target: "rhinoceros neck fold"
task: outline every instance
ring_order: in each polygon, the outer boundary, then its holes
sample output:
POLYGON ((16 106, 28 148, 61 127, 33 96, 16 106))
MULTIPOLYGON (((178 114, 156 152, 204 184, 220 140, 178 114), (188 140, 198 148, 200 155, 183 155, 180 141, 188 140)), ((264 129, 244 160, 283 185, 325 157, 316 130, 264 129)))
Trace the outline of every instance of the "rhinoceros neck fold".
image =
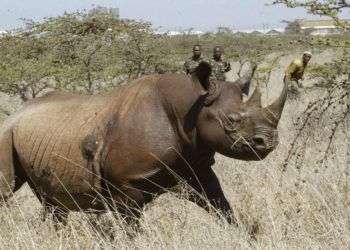
POLYGON ((180 136, 182 137, 184 142, 188 144, 194 144, 196 135, 196 124, 199 114, 205 105, 205 100, 204 89, 199 81, 194 81, 191 77, 180 75, 168 75, 159 80, 157 87, 161 97, 162 102, 166 108, 166 111, 176 125, 180 136))

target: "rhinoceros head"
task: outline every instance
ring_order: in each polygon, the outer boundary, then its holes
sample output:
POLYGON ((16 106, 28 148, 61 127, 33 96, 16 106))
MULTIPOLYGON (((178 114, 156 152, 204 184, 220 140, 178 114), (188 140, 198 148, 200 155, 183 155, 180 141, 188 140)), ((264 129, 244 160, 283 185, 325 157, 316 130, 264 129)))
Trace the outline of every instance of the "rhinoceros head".
MULTIPOLYGON (((242 102, 240 84, 230 84, 226 82, 216 83, 217 86, 208 86, 208 98, 206 107, 202 111, 199 117, 197 125, 201 140, 208 144, 211 148, 220 153, 229 157, 244 160, 260 160, 265 158, 270 152, 274 150, 278 143, 278 134, 277 127, 287 96, 287 87, 285 81, 282 92, 278 98, 270 105, 266 107, 262 107, 261 102, 261 93, 257 87, 254 92, 246 102, 242 102)), ((251 75, 248 79, 249 83, 254 72, 254 69, 247 73, 251 75)), ((213 80, 210 84, 215 84, 213 80)))

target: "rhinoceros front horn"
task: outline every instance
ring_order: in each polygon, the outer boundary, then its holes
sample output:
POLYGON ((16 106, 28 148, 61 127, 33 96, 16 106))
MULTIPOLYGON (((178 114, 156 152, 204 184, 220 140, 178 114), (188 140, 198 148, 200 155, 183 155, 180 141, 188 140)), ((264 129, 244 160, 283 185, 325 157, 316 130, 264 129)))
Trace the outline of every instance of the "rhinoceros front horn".
POLYGON ((283 109, 287 98, 288 87, 288 83, 286 79, 283 80, 284 85, 281 93, 279 97, 270 105, 264 108, 264 111, 267 116, 271 118, 271 119, 275 124, 279 124, 278 123, 282 114, 283 109))

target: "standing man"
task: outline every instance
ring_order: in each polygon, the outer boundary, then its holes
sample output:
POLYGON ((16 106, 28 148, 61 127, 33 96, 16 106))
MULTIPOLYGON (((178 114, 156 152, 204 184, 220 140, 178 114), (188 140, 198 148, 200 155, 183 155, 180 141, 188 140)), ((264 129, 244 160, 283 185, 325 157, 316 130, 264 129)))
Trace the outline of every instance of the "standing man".
POLYGON ((213 51, 213 57, 210 61, 210 65, 212 66, 212 74, 211 78, 223 81, 227 80, 226 79, 225 73, 231 70, 231 68, 230 63, 222 59, 223 50, 220 46, 216 46, 213 51))
POLYGON ((296 93, 298 92, 298 88, 302 88, 303 87, 301 83, 299 81, 304 79, 304 72, 312 56, 311 52, 307 51, 303 53, 302 59, 295 59, 287 68, 285 72, 285 78, 288 82, 289 88, 292 92, 296 93))
POLYGON ((202 50, 201 45, 194 45, 193 48, 193 54, 191 58, 184 63, 184 70, 186 74, 192 74, 195 70, 198 65, 202 62, 205 61, 203 57, 202 56, 202 50))

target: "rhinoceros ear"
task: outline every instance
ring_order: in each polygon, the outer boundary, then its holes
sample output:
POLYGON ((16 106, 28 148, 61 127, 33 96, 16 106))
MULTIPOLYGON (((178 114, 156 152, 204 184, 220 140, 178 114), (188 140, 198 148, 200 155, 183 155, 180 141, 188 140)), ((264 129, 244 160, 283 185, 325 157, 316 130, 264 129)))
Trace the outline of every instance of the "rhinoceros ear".
POLYGON ((209 78, 212 72, 212 68, 210 64, 208 62, 202 61, 197 67, 194 72, 194 77, 197 78, 205 90, 208 90, 209 88, 210 83, 209 78))
POLYGON ((218 82, 214 80, 210 80, 210 76, 212 72, 212 68, 210 64, 207 62, 202 61, 197 67, 194 73, 194 77, 199 81, 202 86, 207 92, 205 95, 204 104, 207 106, 211 105, 219 96, 221 92, 220 90, 220 86, 218 82))

